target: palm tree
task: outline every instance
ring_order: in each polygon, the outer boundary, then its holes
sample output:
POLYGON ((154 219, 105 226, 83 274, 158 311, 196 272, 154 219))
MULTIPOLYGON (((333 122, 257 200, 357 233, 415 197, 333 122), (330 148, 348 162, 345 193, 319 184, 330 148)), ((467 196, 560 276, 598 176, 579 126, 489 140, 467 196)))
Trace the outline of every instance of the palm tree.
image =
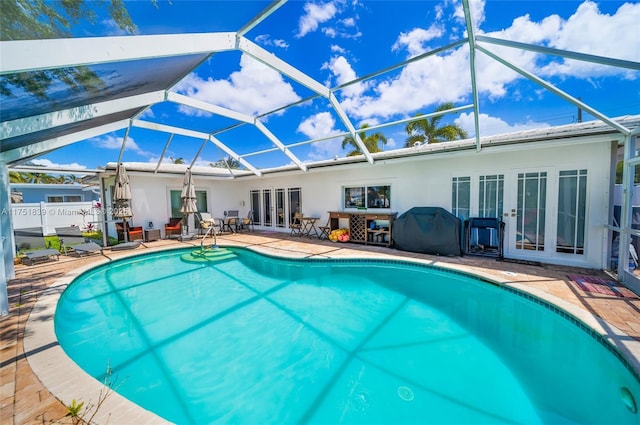
MULTIPOLYGON (((363 124, 357 133, 360 137, 365 146, 370 153, 381 152, 382 148, 378 144, 384 145, 387 143, 387 139, 382 133, 378 132, 366 136, 366 130, 369 126, 369 124, 363 124)), ((354 149, 346 155, 348 156, 354 156, 362 154, 361 150, 353 136, 349 135, 344 138, 342 142, 342 148, 344 149, 350 144, 354 149)))
MULTIPOLYGON (((465 130, 455 124, 449 124, 445 126, 438 127, 443 115, 422 119, 410 122, 406 126, 405 130, 409 136, 406 141, 405 147, 412 147, 416 142, 423 143, 437 143, 467 138, 468 136, 465 130)), ((437 107, 435 112, 439 112, 455 108, 454 103, 448 102, 437 107)), ((416 117, 424 114, 415 114, 416 117)))
POLYGON ((169 157, 170 162, 173 164, 185 164, 185 162, 183 158, 181 157, 177 158, 169 157))
POLYGON ((212 167, 223 168, 239 169, 243 168, 242 164, 237 160, 230 156, 227 157, 219 160, 214 163, 212 163, 208 164, 212 167))
POLYGON ((9 171, 10 184, 11 183, 25 183, 29 182, 29 176, 25 175, 27 174, 25 173, 14 171, 9 171))

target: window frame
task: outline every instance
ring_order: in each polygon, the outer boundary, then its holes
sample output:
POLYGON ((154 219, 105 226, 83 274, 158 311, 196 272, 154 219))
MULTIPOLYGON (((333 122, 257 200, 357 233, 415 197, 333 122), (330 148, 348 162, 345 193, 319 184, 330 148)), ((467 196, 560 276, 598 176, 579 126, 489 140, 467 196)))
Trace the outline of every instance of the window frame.
POLYGON ((352 185, 346 186, 342 186, 341 194, 342 198, 342 206, 344 210, 390 210, 392 206, 392 184, 381 183, 383 184, 352 185))

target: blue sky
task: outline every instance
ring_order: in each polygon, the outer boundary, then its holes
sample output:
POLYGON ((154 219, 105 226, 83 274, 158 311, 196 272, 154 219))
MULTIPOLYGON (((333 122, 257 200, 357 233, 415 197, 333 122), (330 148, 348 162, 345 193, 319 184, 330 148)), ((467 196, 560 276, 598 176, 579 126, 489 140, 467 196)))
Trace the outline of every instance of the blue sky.
MULTIPOLYGON (((460 1, 289 1, 245 36, 329 88, 375 72, 464 37, 465 27, 460 1)), ((640 3, 612 1, 470 1, 476 34, 640 62, 640 3)), ((472 103, 467 48, 462 46, 340 90, 335 94, 356 128, 365 123, 374 125, 433 111, 440 103, 454 102, 458 107, 472 103)), ((218 52, 175 86, 174 91, 250 115, 259 115, 312 95, 308 89, 238 52, 218 52)), ((476 62, 481 136, 576 122, 578 108, 478 52, 476 62)), ((576 97, 610 117, 640 113, 640 73, 490 45, 492 51, 576 97)), ((139 34, 236 31, 271 2, 267 1, 158 1, 157 8, 148 0, 126 2, 139 34)), ((262 122, 287 145, 341 133, 345 128, 322 98, 265 117, 262 122)), ((43 165, 93 169, 118 158, 124 130, 83 141, 48 154, 33 161, 43 165)), ((154 105, 141 119, 197 130, 207 133, 228 127, 233 121, 171 103, 154 105)), ((169 135, 133 128, 123 161, 157 162, 169 135)), ((272 144, 252 126, 245 125, 216 136, 240 154, 271 148, 272 144)), ((307 144, 291 149, 304 162, 346 155, 338 138, 307 144)), ((190 164, 203 140, 175 136, 164 159, 183 158, 190 164)), ((76 36, 122 35, 105 15, 94 26, 83 25, 73 29, 76 36)), ((246 157, 249 162, 260 168, 289 164, 289 158, 279 152, 246 157)), ((385 150, 403 147, 407 137, 403 124, 382 130, 388 140, 385 150)), ((454 122, 475 135, 472 110, 446 115, 442 122, 454 122)), ((204 166, 224 156, 213 144, 207 144, 196 163, 204 166)), ((585 112, 583 120, 594 119, 585 112)))

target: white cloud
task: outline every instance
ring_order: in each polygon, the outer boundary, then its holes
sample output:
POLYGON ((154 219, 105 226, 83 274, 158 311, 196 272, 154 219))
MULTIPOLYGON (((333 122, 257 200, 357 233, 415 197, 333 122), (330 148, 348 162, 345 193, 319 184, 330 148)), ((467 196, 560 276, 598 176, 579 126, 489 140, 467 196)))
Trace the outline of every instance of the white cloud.
POLYGON ((323 28, 322 31, 327 37, 332 38, 336 38, 338 34, 336 29, 331 27, 326 27, 328 28, 323 28))
MULTIPOLYGON (((243 54, 240 61, 240 70, 232 73, 228 79, 214 80, 210 78, 205 80, 194 73, 190 74, 176 86, 176 91, 191 97, 253 116, 273 110, 301 99, 295 92, 292 86, 284 80, 281 74, 247 55, 243 54)), ((182 112, 193 115, 201 114, 190 108, 181 108, 182 112)))
MULTIPOLYGON (((485 20, 485 0, 473 0, 468 2, 473 29, 477 30, 485 20)), ((466 23, 463 7, 461 2, 458 2, 454 13, 454 17, 462 23, 466 23)))
MULTIPOLYGON (((556 48, 638 62, 640 61, 640 31, 638 27, 640 20, 640 3, 625 3, 612 15, 604 14, 600 12, 596 3, 589 1, 585 1, 568 20, 561 22, 559 30, 548 34, 549 45, 556 48)), ((638 79, 638 72, 573 60, 567 60, 550 64, 542 68, 541 73, 549 75, 567 74, 582 78, 589 78, 608 75, 620 75, 626 78, 638 79)))
MULTIPOLYGON (((530 121, 511 125, 500 118, 481 113, 479 116, 479 129, 482 136, 494 135, 528 130, 533 129, 550 127, 550 125, 545 123, 535 122, 530 121)), ((466 131, 470 137, 475 137, 475 131, 474 114, 470 112, 471 113, 461 113, 459 117, 454 120, 454 123, 458 125, 466 131)))
POLYGON ((304 8, 306 14, 299 19, 298 30, 297 37, 302 37, 309 33, 317 30, 320 24, 332 19, 336 14, 338 10, 333 2, 330 2, 323 4, 305 3, 304 8))
POLYGON ((340 21, 340 23, 346 27, 354 27, 355 25, 355 19, 352 17, 348 17, 350 18, 346 18, 340 21))
POLYGON ((279 39, 272 39, 268 34, 263 34, 255 37, 254 41, 258 44, 265 46, 275 46, 284 49, 288 49, 289 45, 285 40, 279 39))
MULTIPOLYGON (((486 34, 493 37, 551 47, 559 49, 634 61, 640 61, 640 32, 637 28, 640 17, 640 3, 634 4, 625 3, 612 15, 601 13, 596 3, 587 0, 578 7, 575 13, 565 20, 557 15, 551 15, 538 22, 531 21, 529 14, 515 19, 509 28, 486 34)), ((565 77, 570 76, 587 79, 615 75, 634 79, 638 79, 638 73, 618 67, 612 67, 581 61, 551 57, 504 47, 489 45, 488 49, 516 65, 542 77, 560 76, 565 77)))
MULTIPOLYGON (((341 85, 348 82, 352 81, 357 78, 357 75, 347 60, 344 56, 334 56, 329 62, 322 65, 322 69, 329 69, 335 77, 337 85, 341 85)), ((341 90, 340 89, 341 96, 350 98, 361 96, 368 87, 366 82, 358 82, 350 85, 341 90)))
MULTIPOLYGON (((336 123, 334 117, 328 112, 322 112, 309 117, 302 121, 296 130, 310 139, 315 139, 329 136, 341 132, 334 128, 336 123)), ((342 149, 341 144, 342 138, 336 138, 317 142, 312 144, 308 159, 311 160, 320 160, 330 158, 342 154, 342 149)))
POLYGON ((41 158, 39 159, 34 159, 30 161, 32 163, 37 166, 41 166, 49 168, 75 169, 79 170, 83 170, 87 169, 87 166, 79 164, 75 162, 65 164, 55 163, 48 159, 41 158))
POLYGON ((124 30, 125 29, 120 28, 118 24, 112 19, 105 19, 101 21, 101 23, 105 29, 105 35, 112 36, 122 36, 131 35, 124 30))
POLYGON ((447 56, 432 56, 423 60, 408 65, 400 71, 399 75, 376 82, 369 80, 367 95, 360 95, 346 96, 341 99, 341 104, 346 111, 356 118, 363 119, 376 116, 386 118, 399 114, 408 114, 421 109, 428 105, 437 104, 450 101, 455 102, 460 102, 468 96, 470 89, 470 80, 465 49, 460 49, 447 56))
MULTIPOLYGON (((466 45, 452 51, 409 64, 395 75, 367 81, 366 91, 350 93, 346 91, 340 93, 342 106, 352 116, 359 119, 377 116, 386 118, 395 115, 411 114, 417 111, 429 112, 431 107, 444 102, 469 103, 471 92, 468 49, 466 45)), ((640 57, 640 33, 637 29, 637 24, 640 20, 640 4, 624 4, 612 15, 601 14, 594 2, 585 1, 567 21, 554 14, 535 23, 528 15, 515 18, 509 27, 485 35, 515 41, 616 57, 637 61, 640 57)), ((482 43, 489 49, 508 61, 535 74, 545 77, 552 76, 590 78, 606 75, 617 75, 627 78, 638 78, 639 73, 624 69, 569 60, 564 61, 556 57, 548 58, 533 52, 482 43)), ((476 57, 476 82, 479 93, 494 100, 513 94, 508 92, 510 84, 524 77, 480 52, 476 57)), ((408 57, 423 52, 428 41, 439 37, 437 22, 428 29, 416 29, 399 35, 391 50, 406 49, 408 57)), ((346 58, 342 57, 340 61, 333 59, 328 67, 339 81, 357 77, 346 71, 352 69, 346 58)), ((484 1, 470 2, 474 21, 479 24, 484 21, 484 1)), ((481 29, 475 28, 480 35, 481 29)))
POLYGON ((429 41, 441 37, 444 33, 444 29, 441 25, 435 24, 428 29, 416 28, 407 33, 402 32, 390 50, 395 51, 406 48, 409 53, 409 57, 415 56, 425 52, 428 50, 424 44, 429 41))
POLYGON ((307 118, 300 123, 296 131, 301 133, 310 139, 325 137, 338 132, 334 127, 335 125, 335 120, 331 113, 327 112, 322 112, 307 118))
MULTIPOLYGON (((105 149, 118 149, 118 150, 122 148, 123 138, 121 137, 116 137, 110 134, 90 139, 94 146, 105 149)), ((148 156, 152 155, 152 154, 141 149, 136 143, 133 138, 129 137, 128 136, 125 147, 125 150, 129 150, 143 156, 148 156)))

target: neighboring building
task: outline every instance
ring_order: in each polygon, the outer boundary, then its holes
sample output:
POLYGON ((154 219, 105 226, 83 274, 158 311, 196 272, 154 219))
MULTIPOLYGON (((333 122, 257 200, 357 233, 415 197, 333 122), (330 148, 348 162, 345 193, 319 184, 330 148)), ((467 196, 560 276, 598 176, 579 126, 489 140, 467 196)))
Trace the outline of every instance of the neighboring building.
POLYGON ((28 183, 10 183, 10 189, 11 193, 22 193, 22 203, 37 203, 42 202, 51 203, 74 202, 85 202, 100 201, 99 187, 94 185, 70 184, 50 184, 28 183))

